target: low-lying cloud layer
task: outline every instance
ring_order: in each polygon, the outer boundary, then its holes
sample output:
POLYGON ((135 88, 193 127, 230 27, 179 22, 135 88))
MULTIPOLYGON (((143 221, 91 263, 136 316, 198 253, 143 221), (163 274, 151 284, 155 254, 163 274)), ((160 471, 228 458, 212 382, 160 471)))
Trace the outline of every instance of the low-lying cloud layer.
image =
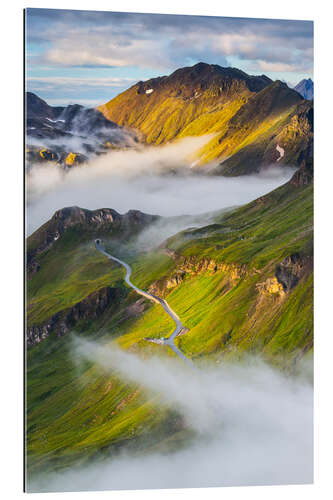
POLYGON ((86 467, 68 470, 62 473, 42 476, 29 484, 29 491, 57 491, 113 489, 164 488, 311 483, 313 479, 313 440, 312 423, 313 392, 310 384, 305 377, 291 378, 283 375, 257 359, 252 359, 236 364, 222 364, 216 367, 191 369, 177 360, 153 358, 148 361, 122 351, 114 345, 106 346, 76 338, 73 347, 73 355, 76 361, 87 360, 97 363, 103 372, 117 375, 131 382, 138 383, 161 398, 161 402, 177 409, 183 414, 187 428, 194 429, 196 438, 189 445, 169 454, 152 452, 134 456, 128 452, 86 467))
POLYGON ((285 182, 291 177, 293 170, 276 166, 260 174, 233 178, 227 178, 219 176, 205 176, 194 173, 191 164, 194 152, 210 139, 206 137, 188 138, 173 144, 160 147, 146 147, 124 151, 114 151, 92 161, 87 165, 74 168, 68 172, 54 166, 34 166, 27 175, 27 195, 28 211, 27 229, 29 235, 53 215, 55 211, 66 206, 76 205, 87 209, 112 208, 122 213, 132 209, 137 209, 147 213, 165 216, 196 215, 246 203, 272 190, 285 182))

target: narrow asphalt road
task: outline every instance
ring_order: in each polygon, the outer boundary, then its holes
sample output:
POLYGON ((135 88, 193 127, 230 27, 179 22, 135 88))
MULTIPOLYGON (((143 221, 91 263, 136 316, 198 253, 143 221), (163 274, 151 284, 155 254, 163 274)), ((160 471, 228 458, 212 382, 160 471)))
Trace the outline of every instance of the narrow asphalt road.
POLYGON ((186 363, 192 367, 194 366, 191 360, 185 356, 181 350, 177 348, 174 342, 175 337, 177 336, 184 327, 176 313, 171 308, 168 304, 167 301, 156 296, 148 293, 138 288, 129 280, 132 272, 131 267, 125 262, 117 258, 106 252, 102 243, 98 238, 95 242, 95 246, 97 250, 108 258, 122 265, 126 270, 125 282, 139 294, 152 301, 161 305, 168 315, 172 318, 176 325, 176 327, 169 337, 165 338, 147 339, 151 342, 169 346, 175 353, 179 357, 186 363))

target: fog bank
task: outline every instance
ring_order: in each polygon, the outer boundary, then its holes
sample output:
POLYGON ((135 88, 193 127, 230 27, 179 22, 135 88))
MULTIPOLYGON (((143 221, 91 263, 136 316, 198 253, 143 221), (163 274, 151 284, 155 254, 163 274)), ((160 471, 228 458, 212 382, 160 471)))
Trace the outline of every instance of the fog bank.
POLYGON ((200 214, 246 203, 270 191, 289 180, 294 170, 289 168, 275 166, 257 175, 229 178, 196 174, 191 167, 193 163, 193 152, 203 146, 208 137, 182 139, 177 143, 160 147, 148 147, 119 151, 114 151, 93 160, 87 165, 75 167, 67 172, 53 165, 33 166, 27 174, 27 231, 29 235, 53 215, 55 211, 66 206, 76 205, 87 209, 113 208, 122 214, 130 209, 137 209, 147 213, 171 216, 200 214))
POLYGON ((191 444, 172 453, 165 454, 154 452, 136 455, 126 452, 101 462, 55 474, 41 475, 29 484, 29 491, 60 491, 118 489, 166 488, 312 483, 313 476, 313 390, 306 377, 291 378, 283 375, 257 359, 250 358, 242 363, 232 364, 222 364, 209 368, 192 370, 176 359, 163 360, 156 357, 149 360, 142 360, 138 356, 121 351, 115 345, 105 346, 76 338, 73 347, 73 355, 76 361, 88 359, 98 364, 103 372, 115 374, 131 382, 139 383, 154 394, 158 394, 162 402, 179 410, 183 414, 187 428, 194 429, 196 437, 191 444))

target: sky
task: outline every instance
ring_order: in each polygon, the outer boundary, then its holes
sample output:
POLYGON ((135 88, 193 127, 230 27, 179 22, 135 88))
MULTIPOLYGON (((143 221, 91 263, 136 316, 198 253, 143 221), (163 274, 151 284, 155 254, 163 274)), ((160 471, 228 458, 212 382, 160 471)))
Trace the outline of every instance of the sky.
POLYGON ((52 105, 64 105, 75 102, 92 107, 106 102, 138 81, 169 74, 180 67, 191 66, 199 62, 236 67, 250 74, 256 75, 265 74, 274 80, 279 79, 294 87, 302 78, 313 78, 313 23, 309 21, 256 19, 125 13, 113 12, 42 9, 26 9, 26 74, 27 90, 35 93, 52 105))

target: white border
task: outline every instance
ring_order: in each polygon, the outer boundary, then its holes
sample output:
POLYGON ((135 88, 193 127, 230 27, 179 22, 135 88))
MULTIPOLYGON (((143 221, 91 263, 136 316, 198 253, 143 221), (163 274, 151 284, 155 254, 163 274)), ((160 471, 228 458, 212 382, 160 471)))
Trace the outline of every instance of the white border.
MULTIPOLYGON (((0 288, 2 309, 1 322, 1 373, 2 391, 0 419, 1 439, 1 495, 7 499, 22 497, 22 380, 23 376, 22 349, 22 235, 23 193, 22 176, 22 88, 23 82, 22 59, 22 11, 23 7, 64 8, 71 9, 185 14, 275 18, 286 19, 314 19, 316 36, 315 65, 316 129, 315 146, 316 195, 316 240, 315 251, 316 313, 315 317, 316 333, 316 470, 314 486, 259 487, 186 490, 149 490, 133 492, 112 492, 60 494, 61 500, 66 500, 82 495, 92 498, 111 496, 115 499, 198 498, 213 498, 260 500, 302 497, 302 500, 333 497, 331 452, 332 446, 332 374, 331 370, 333 349, 332 314, 332 213, 331 202, 333 195, 332 136, 333 132, 331 103, 333 99, 331 47, 332 43, 330 3, 325 1, 309 2, 302 0, 272 2, 256 0, 231 2, 192 0, 185 3, 174 0, 165 3, 145 0, 123 0, 119 2, 82 0, 32 1, 28 4, 20 0, 2 6, 1 17, 2 52, 0 118, 2 144, 0 157, 2 178, 1 209, 1 231, 3 239, 1 246, 1 284, 0 288)), ((42 498, 53 498, 55 494, 45 494, 42 498)))

